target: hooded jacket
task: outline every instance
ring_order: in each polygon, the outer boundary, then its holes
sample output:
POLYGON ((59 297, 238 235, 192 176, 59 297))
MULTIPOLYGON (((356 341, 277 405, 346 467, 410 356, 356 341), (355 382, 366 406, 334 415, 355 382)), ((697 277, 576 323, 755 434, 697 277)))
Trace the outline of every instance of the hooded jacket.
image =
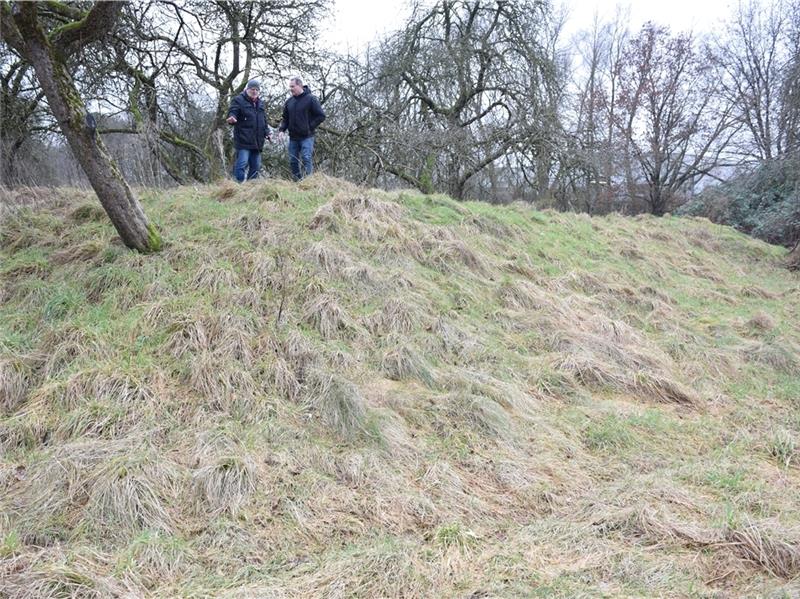
POLYGON ((234 145, 236 149, 245 149, 262 151, 265 140, 269 135, 269 128, 267 124, 264 104, 259 97, 254 104, 244 91, 232 100, 228 113, 228 117, 233 116, 238 120, 234 125, 234 145))
POLYGON ((304 84, 302 93, 297 96, 290 96, 284 105, 283 116, 279 131, 288 131, 291 140, 301 140, 313 136, 317 127, 325 120, 326 116, 317 98, 311 94, 308 86, 304 84))

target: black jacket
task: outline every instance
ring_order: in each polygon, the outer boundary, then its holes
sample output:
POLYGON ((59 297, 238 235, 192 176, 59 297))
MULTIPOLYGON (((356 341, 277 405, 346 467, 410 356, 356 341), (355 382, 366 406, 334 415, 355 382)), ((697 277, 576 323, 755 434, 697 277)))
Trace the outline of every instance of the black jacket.
POLYGON ((283 131, 288 130, 291 139, 300 140, 314 135, 316 128, 325 120, 326 116, 317 98, 311 94, 308 86, 303 86, 304 92, 297 96, 291 96, 284 105, 282 122, 278 130, 283 131))
POLYGON ((242 92, 232 100, 228 113, 228 117, 233 116, 238 120, 234 125, 234 146, 238 149, 263 150, 265 138, 269 136, 269 128, 267 124, 264 104, 260 98, 254 103, 247 97, 246 92, 242 92))

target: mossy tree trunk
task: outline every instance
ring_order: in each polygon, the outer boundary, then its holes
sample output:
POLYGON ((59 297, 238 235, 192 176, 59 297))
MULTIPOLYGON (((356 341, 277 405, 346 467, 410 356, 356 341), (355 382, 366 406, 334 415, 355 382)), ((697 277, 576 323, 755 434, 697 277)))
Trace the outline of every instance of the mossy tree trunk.
MULTIPOLYGON (((12 9, 3 2, 3 37, 28 60, 33 67, 53 113, 75 156, 88 178, 101 203, 126 246, 144 252, 158 251, 161 247, 161 236, 149 221, 118 167, 99 138, 74 83, 66 62, 69 55, 89 43, 100 39, 113 25, 123 4, 116 2, 98 2, 86 13, 75 14, 70 7, 65 7, 74 18, 46 35, 39 17, 39 2, 16 2, 12 9), (7 18, 13 16, 13 24, 7 18)), ((47 3, 52 7, 59 3, 47 3)))

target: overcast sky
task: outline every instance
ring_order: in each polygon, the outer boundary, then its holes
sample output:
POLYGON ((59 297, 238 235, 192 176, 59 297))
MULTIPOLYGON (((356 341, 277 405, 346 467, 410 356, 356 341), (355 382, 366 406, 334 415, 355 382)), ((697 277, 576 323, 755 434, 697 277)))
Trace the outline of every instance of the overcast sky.
MULTIPOLYGON (((692 30, 696 33, 710 32, 724 18, 729 15, 737 0, 675 0, 657 1, 636 0, 621 3, 617 0, 574 0, 565 3, 570 14, 565 31, 568 37, 583 28, 588 28, 592 22, 594 14, 598 13, 602 20, 613 17, 618 6, 629 9, 631 29, 636 30, 647 20, 667 25, 674 31, 692 30)), ((334 0, 333 18, 323 30, 324 38, 340 50, 352 49, 357 50, 384 33, 401 28, 409 13, 408 0, 334 0)))

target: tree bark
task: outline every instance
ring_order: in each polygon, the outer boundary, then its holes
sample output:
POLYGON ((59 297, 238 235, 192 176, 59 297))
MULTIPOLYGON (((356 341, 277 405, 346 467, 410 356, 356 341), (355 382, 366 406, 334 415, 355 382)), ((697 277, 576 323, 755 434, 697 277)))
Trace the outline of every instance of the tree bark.
POLYGON ((790 252, 787 257, 787 265, 790 270, 800 270, 800 241, 799 241, 790 252))
MULTIPOLYGON (((34 69, 53 113, 75 156, 88 178, 101 203, 126 246, 144 252, 158 251, 163 243, 159 233, 149 221, 127 183, 99 137, 80 97, 66 63, 66 46, 56 47, 50 41, 39 23, 37 13, 37 3, 20 2, 15 5, 13 15, 14 23, 20 34, 16 41, 22 41, 21 50, 34 69)), ((75 32, 91 21, 92 12, 96 9, 107 20, 102 24, 111 25, 119 9, 107 5, 116 3, 98 3, 84 18, 69 29, 62 28, 55 36, 73 45, 75 32)))

